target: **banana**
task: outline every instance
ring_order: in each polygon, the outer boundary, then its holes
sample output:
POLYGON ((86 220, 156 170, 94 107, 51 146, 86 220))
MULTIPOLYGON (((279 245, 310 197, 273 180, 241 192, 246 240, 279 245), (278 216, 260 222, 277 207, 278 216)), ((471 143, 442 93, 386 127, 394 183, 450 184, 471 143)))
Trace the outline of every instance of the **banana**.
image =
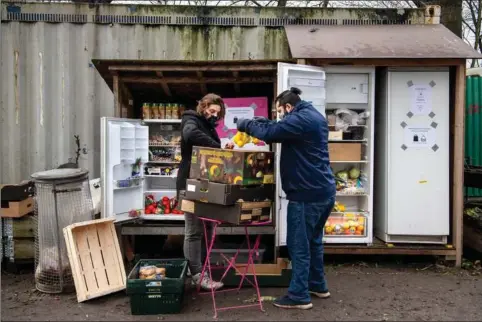
POLYGON ((209 172, 211 176, 215 176, 215 173, 213 173, 217 170, 218 166, 216 165, 212 165, 210 168, 209 172))
POLYGON ((240 176, 236 176, 233 181, 234 184, 237 184, 242 182, 243 178, 240 176))

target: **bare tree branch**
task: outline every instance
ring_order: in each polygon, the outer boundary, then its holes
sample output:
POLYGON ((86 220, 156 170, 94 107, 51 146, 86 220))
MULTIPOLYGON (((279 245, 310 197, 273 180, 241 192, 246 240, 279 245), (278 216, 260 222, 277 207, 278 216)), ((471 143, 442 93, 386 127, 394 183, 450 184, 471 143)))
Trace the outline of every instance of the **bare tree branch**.
POLYGON ((467 27, 470 31, 471 32, 475 34, 475 29, 470 25, 472 24, 470 24, 465 20, 462 21, 466 28, 467 27))

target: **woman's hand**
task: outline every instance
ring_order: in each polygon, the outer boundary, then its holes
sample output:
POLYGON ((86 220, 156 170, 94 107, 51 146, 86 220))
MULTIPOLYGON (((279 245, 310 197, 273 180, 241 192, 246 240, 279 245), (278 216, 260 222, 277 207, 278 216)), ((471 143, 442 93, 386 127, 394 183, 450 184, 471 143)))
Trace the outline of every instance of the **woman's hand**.
POLYGON ((233 149, 234 147, 234 143, 232 142, 227 142, 225 146, 225 149, 233 149))

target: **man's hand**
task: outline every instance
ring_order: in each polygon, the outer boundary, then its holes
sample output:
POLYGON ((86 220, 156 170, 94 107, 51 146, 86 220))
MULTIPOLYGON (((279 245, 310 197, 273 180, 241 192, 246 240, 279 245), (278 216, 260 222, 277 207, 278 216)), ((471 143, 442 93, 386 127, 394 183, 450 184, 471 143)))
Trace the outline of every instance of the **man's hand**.
POLYGON ((232 142, 227 142, 225 146, 225 149, 234 149, 234 143, 232 142))
POLYGON ((238 119, 237 124, 236 122, 237 128, 237 130, 242 132, 246 132, 246 130, 247 124, 251 121, 247 119, 238 119))

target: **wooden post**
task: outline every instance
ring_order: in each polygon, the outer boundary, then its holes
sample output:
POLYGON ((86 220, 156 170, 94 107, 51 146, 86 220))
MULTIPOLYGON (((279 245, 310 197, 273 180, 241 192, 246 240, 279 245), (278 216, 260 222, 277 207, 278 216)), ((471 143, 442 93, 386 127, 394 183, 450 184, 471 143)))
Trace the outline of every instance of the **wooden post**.
POLYGON ((306 65, 306 59, 297 59, 297 64, 304 65, 306 65))
POLYGON ((121 89, 119 85, 119 76, 114 74, 113 79, 113 84, 114 104, 114 117, 118 118, 122 117, 122 104, 121 93, 121 89))
POLYGON ((465 92, 466 70, 465 64, 456 65, 455 88, 454 128, 453 153, 453 208, 452 227, 453 241, 456 251, 456 267, 461 267, 462 262, 463 248, 463 198, 464 176, 464 142, 465 134, 464 130, 465 118, 465 92))
POLYGON ((123 108, 126 112, 127 113, 123 113, 123 117, 132 118, 134 117, 134 102, 133 97, 129 89, 128 88, 122 80, 123 79, 119 79, 119 87, 121 90, 121 98, 123 99, 122 104, 123 108))

